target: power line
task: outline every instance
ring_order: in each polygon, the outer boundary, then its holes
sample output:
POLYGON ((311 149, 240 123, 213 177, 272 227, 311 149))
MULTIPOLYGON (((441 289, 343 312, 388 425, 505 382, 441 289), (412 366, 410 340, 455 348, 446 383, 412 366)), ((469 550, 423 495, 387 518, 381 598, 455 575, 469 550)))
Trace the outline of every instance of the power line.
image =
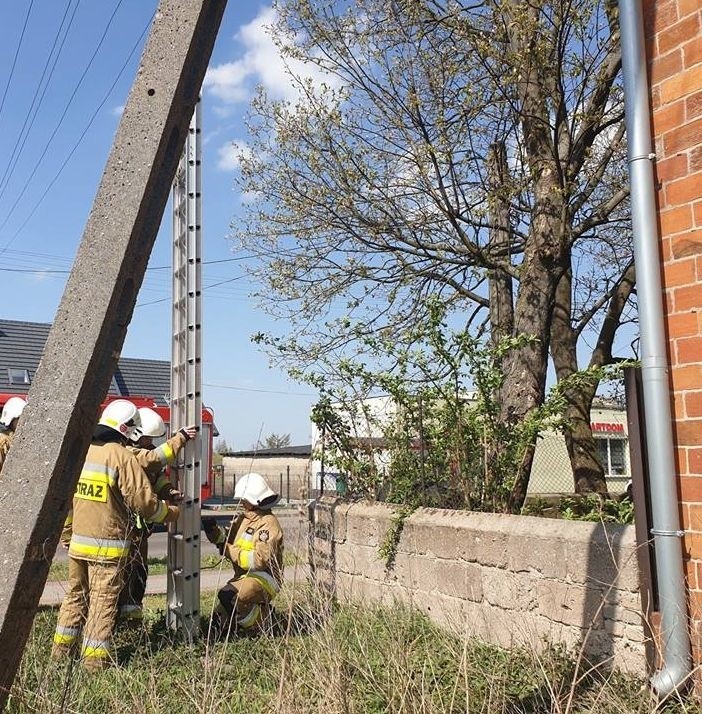
MULTIPOLYGON (((228 283, 230 283, 242 279, 246 277, 245 275, 240 275, 229 279, 223 280, 219 282, 206 286, 202 287, 202 291, 228 283)), ((170 296, 169 297, 153 300, 148 302, 136 303, 135 308, 164 302, 172 299, 170 296)))
MULTIPOLYGON (((4 220, 0 226, 0 230, 6 225, 35 175, 58 131, 61 126, 72 103, 88 72, 92 66, 99 51, 102 46, 117 13, 124 0, 119 0, 88 63, 84 69, 60 117, 39 158, 29 176, 26 180, 23 187, 4 220)), ((8 247, 17 236, 17 232, 4 247, 0 251, 0 255, 8 247)), ((71 156, 76 147, 75 146, 69 157, 71 156)), ((39 203, 43 200, 44 194, 40 200, 39 203)), ((88 126, 92 123, 92 118, 91 120, 88 126)), ((54 180, 58 177, 58 173, 54 180)), ((20 229, 24 227, 24 223, 20 229)))
POLYGON ((276 390, 270 390, 255 388, 249 388, 230 385, 226 385, 207 383, 203 382, 203 386, 214 388, 226 389, 230 390, 251 392, 283 395, 290 396, 313 397, 318 397, 318 395, 314 393, 301 393, 276 390))
POLYGON ((74 20, 79 4, 78 0, 74 8, 50 70, 49 75, 38 102, 37 98, 40 91, 55 49, 58 42, 71 5, 72 0, 69 0, 51 49, 48 55, 39 81, 13 150, 0 182, 0 186, 6 185, 0 193, 0 198, 4 193, 5 189, 12 177, 35 121, 49 86, 74 20))
MULTIPOLYGON (((36 212, 50 190, 58 179, 75 152, 82 142, 86 134, 92 125, 100 110, 103 107, 130 61, 133 55, 141 44, 142 39, 146 33, 153 18, 153 16, 145 26, 141 34, 133 46, 131 51, 109 89, 93 113, 78 139, 62 163, 59 169, 31 210, 29 214, 0 252, 1 255, 7 247, 12 244, 36 212)), ((0 228, 5 225, 4 222, 0 228)))
POLYGON ((5 101, 12 79, 25 34, 26 29, 33 5, 34 0, 31 0, 27 12, 17 47, 15 53, 10 71, 0 104, 0 115, 4 107, 5 101))

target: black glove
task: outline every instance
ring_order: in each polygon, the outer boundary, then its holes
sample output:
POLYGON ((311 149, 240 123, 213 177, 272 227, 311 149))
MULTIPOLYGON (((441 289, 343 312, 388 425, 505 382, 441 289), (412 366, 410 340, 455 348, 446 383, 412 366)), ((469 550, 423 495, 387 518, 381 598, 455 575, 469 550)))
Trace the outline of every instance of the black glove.
POLYGON ((203 531, 207 534, 211 534, 216 532, 218 528, 217 521, 215 517, 207 516, 201 518, 201 526, 203 531))

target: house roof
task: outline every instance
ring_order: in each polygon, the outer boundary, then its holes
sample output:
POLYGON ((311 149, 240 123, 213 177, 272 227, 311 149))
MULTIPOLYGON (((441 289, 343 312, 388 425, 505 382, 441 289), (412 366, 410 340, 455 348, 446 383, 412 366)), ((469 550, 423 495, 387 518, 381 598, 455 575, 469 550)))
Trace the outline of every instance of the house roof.
POLYGON ((273 448, 262 448, 254 450, 238 451, 233 451, 223 452, 221 455, 225 457, 230 457, 249 458, 253 459, 260 458, 267 458, 285 456, 310 457, 312 450, 311 444, 306 445, 292 446, 273 448))
MULTIPOLYGON (((0 392, 22 394, 27 393, 30 384, 36 372, 51 325, 46 323, 38 323, 0 319, 0 392)), ((151 398, 159 405, 168 406, 170 389, 170 362, 163 360, 149 360, 121 357, 118 362, 118 366, 110 385, 107 395, 126 397, 134 397, 138 396, 151 398)))

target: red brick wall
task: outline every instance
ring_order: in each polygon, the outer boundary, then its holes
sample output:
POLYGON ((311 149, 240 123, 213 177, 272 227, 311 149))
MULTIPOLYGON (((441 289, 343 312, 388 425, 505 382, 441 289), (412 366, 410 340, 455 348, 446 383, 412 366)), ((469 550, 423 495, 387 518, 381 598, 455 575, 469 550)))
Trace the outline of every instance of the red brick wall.
POLYGON ((686 534, 684 543, 693 630, 693 648, 696 663, 702 662, 702 592, 702 0, 644 0, 651 94, 652 126, 655 144, 658 212, 663 266, 663 284, 667 309, 668 354, 671 367, 677 468, 680 478, 681 515, 686 534))

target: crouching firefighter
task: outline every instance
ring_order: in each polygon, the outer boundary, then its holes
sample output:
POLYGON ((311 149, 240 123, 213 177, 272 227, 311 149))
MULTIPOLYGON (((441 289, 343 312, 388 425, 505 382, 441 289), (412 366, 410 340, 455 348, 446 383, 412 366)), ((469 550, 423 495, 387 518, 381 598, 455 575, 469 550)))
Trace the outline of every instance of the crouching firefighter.
POLYGON ((134 531, 133 512, 154 523, 169 522, 178 519, 179 509, 158 498, 151 485, 145 472, 125 446, 139 425, 139 415, 135 406, 127 400, 115 400, 104 409, 94 433, 73 498, 71 535, 68 549, 69 561, 69 583, 59 614, 53 642, 52 659, 61 659, 72 655, 82 634, 82 663, 85 669, 91 671, 102 669, 111 663, 111 637, 117 614, 118 598, 123 585, 124 573, 134 531))
MULTIPOLYGON (((197 437, 197 426, 189 426, 181 429, 168 440, 157 446, 153 441, 166 435, 166 426, 160 415, 151 408, 143 407, 138 409, 140 425, 134 432, 132 443, 126 447, 133 453, 144 470, 157 496, 171 504, 179 504, 182 500, 184 495, 171 484, 166 468, 172 465, 186 442, 197 437)), ((148 575, 148 538, 151 534, 151 525, 146 520, 135 514, 135 531, 125 572, 125 584, 120 594, 119 603, 119 620, 130 625, 139 625, 143 619, 143 603, 148 575)))
POLYGON ((233 565, 234 575, 218 593, 218 602, 210 627, 210 638, 215 639, 235 631, 255 631, 266 619, 270 612, 270 604, 279 591, 282 584, 283 572, 283 533, 277 518, 270 509, 280 498, 258 473, 250 473, 241 477, 236 485, 234 497, 241 500, 243 513, 233 519, 228 529, 218 526, 214 519, 203 518, 203 529, 207 537, 233 565))

